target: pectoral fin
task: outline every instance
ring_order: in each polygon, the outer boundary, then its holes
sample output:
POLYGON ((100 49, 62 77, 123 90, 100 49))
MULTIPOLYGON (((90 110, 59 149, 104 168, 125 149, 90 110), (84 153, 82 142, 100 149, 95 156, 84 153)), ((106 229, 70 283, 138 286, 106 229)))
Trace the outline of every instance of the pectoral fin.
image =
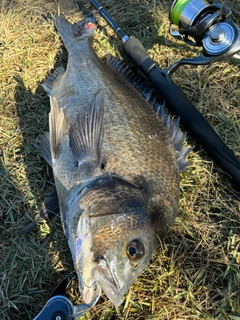
POLYGON ((59 211, 59 205, 58 196, 56 190, 54 190, 50 195, 45 198, 39 210, 39 212, 35 217, 33 221, 25 228, 19 231, 18 234, 21 235, 28 233, 31 230, 37 225, 38 221, 43 220, 41 219, 46 219, 55 213, 58 213, 59 211))
POLYGON ((49 120, 50 134, 50 138, 51 154, 53 159, 57 157, 56 156, 58 150, 60 138, 61 136, 62 128, 64 120, 64 114, 62 108, 60 110, 59 108, 57 100, 54 96, 50 96, 51 111, 49 114, 49 120))
POLYGON ((69 141, 72 152, 79 165, 83 160, 95 161, 100 162, 101 156, 101 152, 103 136, 103 115, 104 111, 103 100, 103 95, 101 91, 96 94, 93 100, 89 105, 85 107, 83 111, 79 113, 75 122, 70 125, 69 134, 69 141))

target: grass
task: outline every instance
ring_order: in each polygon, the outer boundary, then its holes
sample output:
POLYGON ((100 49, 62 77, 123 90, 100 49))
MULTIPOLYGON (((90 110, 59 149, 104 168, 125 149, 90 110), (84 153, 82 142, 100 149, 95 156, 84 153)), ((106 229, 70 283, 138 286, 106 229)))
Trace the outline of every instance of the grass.
MULTIPOLYGON (((18 236, 18 232, 32 220, 45 195, 54 188, 51 170, 39 156, 31 143, 39 134, 48 129, 49 101, 40 85, 46 75, 59 65, 66 65, 66 53, 53 26, 52 16, 58 9, 56 1, 2 0, 0 15, 0 84, 0 245, 0 319, 6 320, 31 319, 41 310, 55 286, 72 268, 71 258, 58 215, 49 221, 41 221, 33 231, 24 236, 18 236)), ((165 319, 199 319, 240 320, 240 280, 239 276, 240 254, 240 195, 223 172, 219 169, 198 143, 189 134, 187 142, 195 147, 189 158, 192 164, 189 169, 181 175, 181 191, 179 215, 173 227, 156 252, 150 264, 131 288, 122 306, 117 311, 103 294, 97 305, 81 319, 165 319)), ((238 61, 230 59, 210 66, 200 67, 185 67, 178 70, 173 78, 233 151, 240 159, 240 74, 238 61)), ((102 0, 102 4, 127 34, 137 36, 161 67, 166 68, 179 58, 196 56, 200 51, 171 38, 168 33, 168 14, 166 9, 170 2, 166 0, 144 1, 111 1, 102 0)), ((121 44, 103 20, 99 18, 99 25, 94 44, 95 49, 101 58, 109 52, 121 57, 121 44)), ((79 15, 70 2, 59 1, 61 9, 74 20, 79 19, 79 15)), ((238 0, 227 0, 226 4, 233 9, 233 19, 240 27, 240 5, 238 0)), ((80 302, 76 282, 69 289, 69 295, 75 303, 80 302)))

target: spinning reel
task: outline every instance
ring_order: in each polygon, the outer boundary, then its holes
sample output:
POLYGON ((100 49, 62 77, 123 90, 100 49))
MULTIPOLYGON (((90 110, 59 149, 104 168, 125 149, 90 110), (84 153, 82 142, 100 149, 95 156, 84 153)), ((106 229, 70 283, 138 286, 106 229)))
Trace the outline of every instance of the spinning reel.
POLYGON ((240 55, 236 54, 240 51, 240 28, 235 25, 231 19, 231 10, 215 2, 212 6, 207 0, 174 0, 170 10, 170 26, 169 30, 170 34, 176 38, 181 40, 190 45, 203 47, 203 53, 199 57, 191 59, 183 59, 175 63, 169 70, 169 75, 171 75, 179 66, 184 64, 201 65, 210 63, 232 57, 240 59, 240 55), (172 27, 174 25, 178 27, 178 31, 174 31, 172 27))

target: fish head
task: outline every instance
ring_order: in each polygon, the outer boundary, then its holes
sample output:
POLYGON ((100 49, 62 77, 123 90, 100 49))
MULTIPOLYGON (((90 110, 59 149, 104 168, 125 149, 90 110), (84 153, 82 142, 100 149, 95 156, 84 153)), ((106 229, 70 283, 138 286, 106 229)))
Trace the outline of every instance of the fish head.
MULTIPOLYGON (((95 255, 98 260, 98 264, 93 269, 92 274, 95 281, 99 284, 106 295, 117 308, 123 301, 123 297, 127 292, 148 264, 158 244, 156 235, 153 230, 143 224, 135 225, 129 224, 129 229, 123 229, 116 232, 108 230, 109 234, 106 238, 103 232, 102 238, 105 239, 105 244, 102 243, 102 256, 95 255)), ((130 218, 122 214, 121 218, 114 221, 113 226, 118 221, 130 218)), ((134 219, 139 218, 132 215, 131 218, 134 219)), ((148 223, 146 218, 144 221, 148 223)), ((124 222, 125 227, 127 227, 124 222)))
POLYGON ((147 265, 158 245, 158 240, 154 226, 154 220, 151 213, 148 209, 141 189, 135 185, 115 177, 108 178, 90 189, 83 195, 79 201, 79 206, 84 209, 88 236, 81 248, 80 255, 75 259, 77 267, 76 271, 79 275, 79 287, 84 301, 87 305, 92 301, 94 294, 94 288, 96 283, 101 286, 106 295, 115 306, 119 306, 123 302, 123 297, 136 279, 147 265))

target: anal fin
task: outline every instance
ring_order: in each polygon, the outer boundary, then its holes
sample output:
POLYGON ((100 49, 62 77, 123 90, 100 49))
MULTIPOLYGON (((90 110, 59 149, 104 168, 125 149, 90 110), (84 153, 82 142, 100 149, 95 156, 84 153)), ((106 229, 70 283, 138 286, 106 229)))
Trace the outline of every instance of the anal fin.
POLYGON ((36 149, 40 151, 41 154, 44 159, 48 164, 48 165, 52 167, 52 160, 50 143, 49 136, 49 132, 45 132, 44 134, 40 134, 37 139, 38 140, 32 143, 35 147, 36 149))
POLYGON ((89 159, 100 162, 101 155, 101 151, 103 136, 103 115, 104 111, 103 100, 103 95, 101 91, 96 94, 91 103, 90 103, 79 113, 75 122, 70 125, 69 133, 69 137, 70 147, 76 160, 79 166, 84 159, 89 159))

